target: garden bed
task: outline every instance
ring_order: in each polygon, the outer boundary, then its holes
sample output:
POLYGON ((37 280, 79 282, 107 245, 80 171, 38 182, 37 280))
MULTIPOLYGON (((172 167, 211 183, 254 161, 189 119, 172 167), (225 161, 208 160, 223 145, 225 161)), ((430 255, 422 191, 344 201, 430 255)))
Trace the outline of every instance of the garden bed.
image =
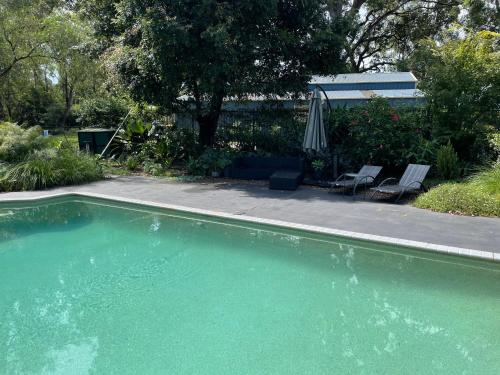
POLYGON ((477 174, 470 179, 464 182, 451 182, 438 185, 426 193, 419 196, 414 202, 415 207, 454 214, 474 216, 481 216, 500 217, 500 163, 495 166, 477 174))

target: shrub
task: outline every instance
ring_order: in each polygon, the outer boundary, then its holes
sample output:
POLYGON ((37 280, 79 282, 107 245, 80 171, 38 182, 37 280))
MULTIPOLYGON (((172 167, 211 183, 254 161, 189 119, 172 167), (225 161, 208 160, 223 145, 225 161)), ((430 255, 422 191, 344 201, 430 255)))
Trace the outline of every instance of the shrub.
POLYGON ((320 159, 314 159, 311 164, 313 169, 316 171, 322 171, 325 167, 326 165, 324 160, 320 159))
POLYGON ((188 160, 187 167, 189 173, 195 175, 207 175, 213 172, 221 172, 226 167, 231 164, 234 155, 234 151, 227 149, 217 149, 207 148, 199 158, 191 158, 188 160))
POLYGON ((148 134, 151 128, 151 124, 144 122, 141 120, 131 119, 119 132, 113 141, 109 149, 109 154, 123 158, 130 156, 137 156, 141 151, 145 142, 148 138, 148 134))
POLYGON ((5 190, 35 190, 58 186, 77 184, 99 180, 103 178, 103 174, 102 169, 96 158, 83 153, 76 152, 62 148, 63 149, 48 149, 34 152, 28 156, 25 160, 16 164, 7 165, 1 178, 1 184, 5 190))
POLYGON ((470 179, 470 183, 477 188, 480 189, 489 194, 495 195, 500 201, 500 162, 496 162, 491 169, 486 169, 474 175, 470 179))
POLYGON ((15 124, 9 123, 0 123, 0 161, 11 162, 19 161, 25 158, 27 154, 35 150, 41 149, 44 145, 44 140, 42 136, 42 129, 37 126, 25 129, 15 124))
POLYGON ((57 181, 58 186, 80 184, 99 180, 104 178, 102 168, 96 157, 85 153, 75 152, 71 150, 62 149, 58 151, 57 156, 54 160, 54 165, 59 174, 59 177, 57 181))
POLYGON ((491 130, 488 135, 488 140, 490 147, 492 151, 492 157, 494 161, 499 162, 500 162, 500 131, 496 130, 491 130))
POLYGON ((387 100, 376 98, 364 105, 350 108, 336 108, 330 113, 328 129, 330 142, 330 147, 340 153, 347 164, 352 167, 357 167, 364 164, 375 164, 389 167, 402 168, 409 163, 416 162, 429 164, 434 161, 435 145, 429 140, 430 126, 427 122, 425 112, 420 108, 406 107, 392 108, 387 100))
POLYGON ((127 114, 128 110, 126 102, 122 99, 111 97, 103 97, 99 98, 92 98, 83 100, 80 104, 74 107, 75 120, 78 125, 82 127, 90 127, 113 128, 117 128, 127 114))
POLYGON ((186 160, 191 156, 198 155, 198 149, 195 133, 186 129, 178 129, 173 126, 168 126, 157 123, 150 124, 139 120, 131 120, 115 139, 110 149, 110 153, 121 158, 131 156, 136 157, 139 161, 159 163, 165 166, 169 166, 172 162, 186 160))
POLYGON ((196 140, 196 133, 187 129, 179 129, 173 126, 167 126, 160 124, 153 124, 152 128, 149 130, 147 139, 141 147, 140 156, 144 159, 150 159, 161 163, 168 160, 177 161, 187 160, 190 156, 194 156, 198 154, 198 148, 196 140))
POLYGON ((432 114, 433 136, 441 142, 450 139, 460 160, 474 164, 482 162, 483 157, 490 151, 487 139, 487 129, 484 125, 491 125, 499 127, 498 99, 500 94, 500 75, 498 47, 500 40, 500 34, 488 31, 470 32, 463 38, 450 37, 453 33, 446 35, 439 41, 430 39, 419 44, 426 57, 423 63, 425 70, 424 74, 426 78, 419 87, 426 93, 428 110, 432 114))
POLYGON ((500 217, 500 164, 496 164, 493 168, 484 171, 474 176, 468 181, 461 183, 448 183, 442 184, 419 196, 413 204, 417 207, 430 209, 436 211, 467 215, 488 216, 493 216, 500 217))
POLYGON ((19 123, 29 125, 29 126, 40 125, 46 128, 54 128, 60 126, 63 117, 64 107, 58 99, 56 92, 53 90, 47 90, 41 87, 32 87, 23 94, 16 104, 14 109, 13 118, 19 123))
POLYGON ((409 149, 407 150, 406 155, 408 162, 412 162, 418 164, 432 164, 436 158, 437 150, 437 142, 433 140, 425 139, 422 135, 418 135, 413 141, 409 149))
POLYGON ((437 152, 437 156, 436 163, 439 175, 446 179, 455 179, 459 176, 460 172, 458 156, 450 142, 449 143, 440 147, 437 152))
POLYGON ((145 172, 153 176, 161 176, 165 174, 165 170, 166 168, 163 164, 148 160, 144 162, 144 172, 145 172))
POLYGON ((127 158, 126 165, 128 170, 133 171, 137 169, 139 165, 139 161, 137 157, 133 156, 131 156, 127 158))

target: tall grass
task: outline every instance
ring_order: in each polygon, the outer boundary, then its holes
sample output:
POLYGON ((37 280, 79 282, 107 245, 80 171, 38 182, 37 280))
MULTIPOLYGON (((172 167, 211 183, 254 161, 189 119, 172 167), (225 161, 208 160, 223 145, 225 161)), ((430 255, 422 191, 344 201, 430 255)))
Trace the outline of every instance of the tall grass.
POLYGON ((466 215, 479 216, 489 216, 500 217, 500 163, 496 163, 495 165, 472 176, 469 180, 459 183, 447 183, 439 185, 432 189, 428 192, 419 196, 414 203, 415 207, 430 209, 435 211, 466 215))
POLYGON ((470 183, 474 188, 479 189, 489 194, 494 195, 500 200, 500 162, 497 163, 490 169, 485 170, 478 173, 471 178, 470 183))
POLYGON ((37 126, 25 129, 15 124, 4 122, 0 122, 0 161, 11 162, 17 162, 22 160, 30 153, 35 150, 38 150, 44 147, 45 141, 42 136, 42 129, 37 126))
POLYGON ((79 184, 99 180, 103 178, 103 171, 98 161, 94 157, 81 153, 66 149, 47 149, 34 152, 28 156, 25 160, 16 164, 4 166, 3 177, 0 177, 0 184, 4 190, 36 190, 59 186, 79 184))

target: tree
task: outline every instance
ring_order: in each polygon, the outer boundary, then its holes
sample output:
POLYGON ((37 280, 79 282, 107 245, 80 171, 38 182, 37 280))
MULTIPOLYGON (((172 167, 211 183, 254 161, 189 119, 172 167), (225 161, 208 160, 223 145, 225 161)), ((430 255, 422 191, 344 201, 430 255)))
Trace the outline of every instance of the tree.
POLYGON ((97 34, 106 41, 107 48, 105 56, 122 83, 136 100, 144 100, 174 112, 182 110, 192 111, 199 125, 200 143, 205 146, 213 145, 219 117, 224 99, 230 97, 242 98, 251 95, 283 95, 304 91, 311 72, 322 70, 328 65, 333 72, 338 65, 339 48, 337 40, 329 30, 325 4, 320 0, 250 0, 234 1, 212 0, 197 1, 191 0, 115 0, 113 9, 106 1, 83 3, 83 13, 91 15, 97 34), (108 18, 96 13, 101 9, 106 9, 108 18), (110 24, 112 19, 113 28, 106 27, 101 24, 110 24), (114 15, 108 12, 115 8, 114 15))
POLYGON ((464 22, 470 28, 477 30, 486 30, 500 32, 500 0, 466 0, 465 3, 466 14, 464 22))
POLYGON ((12 0, 0 0, 0 118, 13 119, 16 115, 16 108, 25 96, 30 92, 33 85, 44 86, 47 70, 43 66, 48 61, 43 49, 47 39, 47 26, 44 19, 53 9, 53 3, 40 0, 31 1, 23 0, 16 1, 12 0))
POLYGON ((85 49, 90 42, 89 40, 91 33, 89 26, 83 22, 75 13, 62 10, 61 10, 50 16, 50 35, 47 48, 57 77, 57 86, 61 91, 64 106, 64 110, 59 126, 64 127, 70 114, 75 98, 79 96, 95 96, 104 80, 103 75, 97 62, 93 61, 85 49))
POLYGON ((423 38, 433 37, 452 23, 457 20, 461 0, 329 0, 330 19, 336 28, 339 22, 344 25, 344 46, 343 57, 349 71, 358 72, 381 70, 396 64, 398 60, 405 59, 413 52, 416 42, 423 38))
POLYGON ((425 79, 420 86, 426 94, 429 107, 433 120, 434 136, 441 140, 443 144, 450 140, 462 160, 479 161, 486 143, 485 138, 486 124, 500 130, 500 52, 498 48, 500 40, 500 34, 486 31, 470 34, 463 39, 445 39, 443 44, 439 44, 432 40, 428 40, 422 44, 420 53, 416 55, 425 59, 419 65, 426 66, 425 79))
POLYGON ((9 0, 0 0, 0 80, 5 78, 14 68, 25 61, 34 59, 38 57, 46 57, 43 53, 43 46, 47 39, 46 26, 43 20, 46 15, 50 14, 53 8, 52 2, 48 1, 33 1, 21 0, 17 1, 9 0))
POLYGON ((85 48, 90 42, 91 29, 60 0, 0 0, 0 118, 33 125, 38 124, 48 127, 64 126, 68 119, 74 101, 84 96, 94 96, 101 87, 104 78, 97 62, 88 55, 85 48))

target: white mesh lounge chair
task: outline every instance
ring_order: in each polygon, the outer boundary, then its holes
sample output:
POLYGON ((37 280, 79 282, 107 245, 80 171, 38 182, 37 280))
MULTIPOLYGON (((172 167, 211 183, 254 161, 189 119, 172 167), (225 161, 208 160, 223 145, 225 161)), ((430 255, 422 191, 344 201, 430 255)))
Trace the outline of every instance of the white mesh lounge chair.
POLYGON ((423 182, 430 168, 430 165, 409 164, 400 180, 397 184, 389 184, 389 182, 397 181, 397 178, 389 178, 384 180, 376 187, 370 188, 373 192, 370 197, 371 199, 376 193, 380 193, 390 195, 397 195, 395 202, 398 202, 405 192, 414 192, 424 189, 423 182))
POLYGON ((365 186, 372 185, 374 181, 382 169, 382 167, 378 166, 364 165, 358 173, 345 173, 339 176, 335 181, 331 183, 329 192, 333 192, 337 189, 341 188, 343 192, 352 189, 352 194, 354 198, 356 192, 357 186, 365 186))

